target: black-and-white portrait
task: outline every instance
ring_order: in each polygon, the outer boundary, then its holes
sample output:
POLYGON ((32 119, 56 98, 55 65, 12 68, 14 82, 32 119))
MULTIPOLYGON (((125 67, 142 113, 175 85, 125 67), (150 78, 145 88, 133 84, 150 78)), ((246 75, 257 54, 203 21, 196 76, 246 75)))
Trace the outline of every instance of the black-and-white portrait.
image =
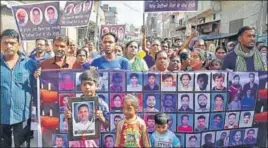
POLYGON ((252 127, 254 115, 254 111, 242 111, 240 115, 239 127, 252 127))
POLYGON ((195 91, 210 91, 210 73, 206 73, 202 72, 204 73, 197 73, 195 77, 195 91))

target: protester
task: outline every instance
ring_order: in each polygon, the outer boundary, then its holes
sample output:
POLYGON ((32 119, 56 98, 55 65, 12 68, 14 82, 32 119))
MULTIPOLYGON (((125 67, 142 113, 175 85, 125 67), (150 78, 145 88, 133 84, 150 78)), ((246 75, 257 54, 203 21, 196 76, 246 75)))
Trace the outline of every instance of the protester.
POLYGON ((221 46, 217 47, 215 51, 216 57, 217 58, 221 60, 223 60, 227 52, 226 48, 224 46, 221 46))
POLYGON ((88 54, 87 50, 83 49, 80 49, 76 51, 76 61, 74 65, 74 69, 76 68, 80 69, 82 67, 84 69, 89 69, 90 67, 90 63, 88 61, 88 54))
POLYGON ((160 51, 161 49, 160 45, 160 41, 158 40, 154 40, 152 43, 152 45, 149 51, 149 55, 148 53, 144 58, 145 62, 146 61, 148 68, 151 68, 154 64, 155 66, 156 53, 160 51))
POLYGON ((99 52, 97 51, 96 50, 94 46, 94 45, 93 41, 88 40, 87 39, 86 44, 88 50, 88 54, 89 58, 93 59, 98 57, 102 55, 103 54, 100 54, 102 50, 101 49, 102 46, 101 45, 99 46, 100 48, 99 52))
POLYGON ((150 147, 150 145, 146 126, 145 121, 138 116, 137 117, 138 107, 138 99, 136 96, 128 94, 124 99, 124 108, 123 112, 124 114, 124 119, 120 121, 117 125, 116 132, 116 138, 115 147, 150 147))
POLYGON ((214 59, 210 61, 208 65, 208 70, 221 70, 222 68, 222 63, 223 65, 222 60, 218 59, 214 59))
POLYGON ((152 67, 151 67, 149 71, 154 72, 168 72, 168 68, 169 64, 170 61, 166 52, 164 51, 160 51, 156 53, 155 58, 155 65, 152 67))
POLYGON ((166 51, 164 52, 168 53, 169 47, 169 45, 167 41, 162 41, 161 44, 161 50, 166 51))
POLYGON ((114 69, 129 70, 131 69, 131 67, 129 62, 126 58, 119 56, 116 55, 115 47, 118 40, 115 34, 111 33, 106 33, 108 34, 103 35, 102 40, 102 47, 105 53, 105 55, 95 59, 92 61, 91 66, 93 66, 99 69, 114 69))
POLYGON ((1 80, 1 110, 0 131, 1 139, 0 143, 1 147, 12 147, 12 142, 14 137, 14 147, 21 147, 22 143, 29 138, 30 128, 29 124, 25 127, 25 123, 29 119, 31 112, 31 102, 36 103, 37 99, 36 93, 36 81, 33 75, 37 67, 37 63, 20 52, 20 35, 15 30, 11 29, 7 29, 2 32, 1 37, 1 80))
POLYGON ((76 44, 74 40, 70 40, 69 42, 69 46, 68 55, 70 56, 72 56, 76 57, 76 53, 77 49, 76 44))
POLYGON ((171 60, 169 64, 168 71, 173 72, 177 72, 181 71, 181 65, 180 58, 178 57, 173 57, 175 58, 171 58, 171 60))
POLYGON ((45 60, 51 58, 52 56, 48 54, 46 50, 47 46, 45 46, 49 43, 47 43, 48 41, 44 38, 39 38, 38 40, 37 38, 35 42, 36 46, 36 47, 32 53, 31 52, 30 58, 34 60, 39 64, 45 60))
POLYGON ((224 70, 241 71, 239 72, 250 71, 260 71, 264 70, 264 64, 262 60, 262 57, 255 45, 255 31, 252 27, 246 26, 243 27, 238 30, 238 39, 239 43, 235 46, 234 51, 231 52, 225 56, 222 69, 224 70))
POLYGON ((46 52, 52 57, 56 56, 55 55, 53 51, 53 49, 50 41, 47 41, 46 46, 46 52))
POLYGON ((134 41, 131 41, 127 43, 126 46, 125 51, 126 49, 126 56, 128 59, 131 65, 131 69, 136 72, 144 72, 148 71, 148 67, 145 61, 141 58, 137 56, 138 44, 138 43, 134 41))
POLYGON ((115 48, 116 52, 116 55, 119 56, 123 56, 123 51, 124 47, 123 44, 117 44, 115 48))
POLYGON ((235 46, 235 43, 233 41, 229 41, 227 44, 226 49, 229 51, 227 52, 231 52, 235 46))

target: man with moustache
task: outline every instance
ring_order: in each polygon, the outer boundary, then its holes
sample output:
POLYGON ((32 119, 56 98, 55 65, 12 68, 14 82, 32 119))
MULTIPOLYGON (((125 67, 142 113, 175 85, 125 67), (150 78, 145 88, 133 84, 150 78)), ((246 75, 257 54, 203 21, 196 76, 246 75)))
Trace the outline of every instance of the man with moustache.
POLYGON ((98 69, 116 69, 127 70, 131 70, 131 67, 129 62, 126 58, 119 56, 116 55, 115 50, 116 44, 118 40, 117 36, 113 33, 109 32, 109 33, 103 35, 102 40, 102 47, 105 53, 105 55, 95 59, 92 61, 91 65, 97 68, 98 69))
POLYGON ((255 45, 255 32, 254 28, 247 26, 243 26, 245 27, 240 28, 238 32, 238 39, 239 43, 235 46, 234 50, 225 56, 222 68, 224 70, 228 69, 228 70, 244 72, 247 71, 264 71, 264 63, 262 59, 262 57, 255 45))
POLYGON ((148 94, 147 97, 146 102, 147 106, 144 110, 144 112, 159 112, 159 110, 155 108, 156 103, 156 99, 155 95, 151 94, 148 94))
POLYGON ((47 53, 46 50, 48 42, 45 38, 38 38, 40 39, 36 39, 36 43, 35 41, 36 47, 30 56, 30 58, 31 58, 37 62, 38 64, 42 62, 47 59, 51 58, 52 56, 47 53))
POLYGON ((183 94, 181 97, 181 104, 182 104, 180 109, 178 110, 180 111, 187 112, 191 112, 194 110, 189 107, 190 98, 188 94, 183 94))
POLYGON ((221 114, 215 114, 213 118, 214 120, 213 119, 213 124, 211 128, 213 130, 220 130, 221 128, 221 123, 223 118, 221 114))
POLYGON ((155 58, 155 65, 152 67, 151 67, 149 71, 154 72, 168 72, 168 68, 169 64, 170 61, 166 52, 164 51, 160 51, 156 53, 155 58))
POLYGON ((199 94, 197 97, 197 99, 199 107, 197 110, 197 112, 208 112, 209 110, 207 107, 207 101, 208 99, 206 95, 204 94, 199 94))
POLYGON ((11 147, 14 138, 14 147, 20 147, 25 140, 29 140, 30 127, 29 124, 25 127, 25 124, 30 117, 31 111, 31 102, 36 103, 37 96, 36 87, 36 80, 33 75, 37 67, 37 63, 33 60, 25 56, 20 50, 20 37, 19 33, 12 29, 7 29, 2 32, 1 37, 1 51, 0 55, 1 73, 1 97, 0 110, 1 114, 0 127, 0 147, 11 147))

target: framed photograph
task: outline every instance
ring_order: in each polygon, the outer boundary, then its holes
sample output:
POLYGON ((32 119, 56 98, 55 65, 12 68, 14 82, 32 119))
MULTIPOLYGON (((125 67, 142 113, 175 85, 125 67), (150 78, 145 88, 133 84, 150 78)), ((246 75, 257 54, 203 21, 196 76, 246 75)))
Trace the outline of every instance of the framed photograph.
POLYGON ((104 148, 113 148, 115 143, 115 133, 104 133, 106 134, 102 134, 101 137, 101 147, 104 148))
POLYGON ((142 83, 143 85, 142 73, 136 73, 138 72, 134 73, 128 72, 127 75, 127 91, 131 92, 142 91, 142 86, 143 88, 142 83))
POLYGON ((144 120, 146 124, 147 127, 147 131, 150 132, 154 132, 155 130, 155 114, 153 113, 146 113, 148 114, 144 114, 144 120))
POLYGON ((243 129, 237 129, 235 130, 231 130, 230 135, 229 146, 239 146, 243 145, 243 143, 245 132, 243 129))
POLYGON ((201 143, 202 147, 215 147, 215 132, 204 132, 206 133, 202 133, 202 139, 201 143))
POLYGON ((159 112, 160 110, 160 94, 156 93, 145 93, 144 95, 144 99, 142 100, 144 100, 143 105, 144 103, 144 112, 159 112))
POLYGON ((116 127, 118 122, 124 118, 124 114, 116 114, 112 113, 110 116, 110 131, 112 132, 116 132, 116 127))
POLYGON ((193 132, 193 114, 178 114, 177 117, 177 132, 189 133, 193 132))
POLYGON ((123 112, 123 101, 125 94, 123 93, 111 93, 110 96, 110 108, 111 112, 123 112))
POLYGON ((216 147, 226 147, 230 144, 229 143, 230 130, 225 130, 221 131, 217 131, 216 134, 216 144, 215 142, 216 147))
POLYGON ((222 130, 224 125, 224 120, 225 122, 224 117, 225 119, 225 114, 224 112, 221 112, 217 113, 211 113, 210 116, 210 124, 209 129, 212 130, 222 130))
POLYGON ((204 72, 200 73, 196 73, 195 80, 195 91, 208 91, 212 90, 210 88, 210 74, 212 74, 207 72, 204 72))
POLYGON ((209 112, 210 110, 210 94, 208 93, 196 93, 195 96, 195 111, 198 112, 209 112))
POLYGON ((64 114, 60 114, 60 132, 63 133, 68 133, 68 120, 65 119, 64 114))
POLYGON ((110 72, 110 92, 124 92, 125 90, 125 73, 123 72, 110 72))
POLYGON ((195 114, 195 127, 194 131, 197 132, 203 132, 208 131, 209 119, 209 113, 204 113, 202 114, 195 114))
POLYGON ((238 112, 227 112, 226 115, 225 120, 225 124, 224 129, 231 129, 238 128, 239 118, 240 113, 238 112))
POLYGON ((201 147, 201 135, 199 134, 186 134, 186 147, 201 147))
POLYGON ((59 102, 60 112, 65 112, 67 110, 68 104, 68 98, 70 98, 74 97, 74 94, 72 93, 63 93, 59 94, 59 102))
POLYGON ((240 117, 239 126, 240 128, 247 127, 252 127, 254 116, 254 111, 242 111, 240 117))
POLYGON ((243 144, 246 145, 255 145, 257 142, 258 128, 247 128, 249 129, 245 129, 245 134, 243 144))
POLYGON ((100 79, 99 77, 100 82, 99 80, 99 86, 97 90, 97 92, 108 92, 109 90, 109 86, 108 88, 109 84, 109 79, 108 81, 109 77, 109 73, 107 72, 102 71, 98 71, 99 73, 100 79))
POLYGON ((52 134, 52 141, 53 147, 56 147, 67 148, 69 147, 68 143, 69 145, 68 138, 67 134, 52 134))
POLYGON ((161 94, 161 111, 164 112, 176 112, 177 110, 177 106, 176 108, 177 102, 177 94, 173 94, 169 93, 167 94, 161 94))
POLYGON ((181 147, 185 147, 185 135, 184 134, 180 134, 176 133, 177 138, 178 138, 181 145, 179 146, 181 147))
POLYGON ((194 100, 193 95, 194 97, 193 93, 179 93, 178 96, 178 111, 183 112, 193 112, 194 110, 194 100))
POLYGON ((74 77, 72 72, 60 72, 59 79, 59 91, 74 91, 74 77))
POLYGON ((212 85, 212 91, 221 91, 226 92, 227 90, 227 76, 228 76, 226 72, 212 72, 212 79, 211 77, 212 85))
POLYGON ((211 104, 211 111, 215 112, 224 111, 225 111, 227 99, 227 94, 225 93, 212 93, 211 104))
POLYGON ((96 97, 82 97, 78 98, 74 98, 70 99, 69 104, 71 108, 72 115, 72 119, 70 120, 69 121, 69 130, 68 135, 69 133, 69 139, 74 140, 81 140, 81 138, 85 136, 86 138, 95 139, 99 138, 100 136, 100 125, 99 121, 95 117, 95 113, 97 109, 96 106, 98 106, 98 98, 96 97))
POLYGON ((144 73, 144 91, 159 91, 160 89, 160 74, 158 73, 144 73))
POLYGON ((176 132, 176 120, 177 122, 176 117, 177 117, 176 114, 166 114, 169 116, 168 123, 168 129, 173 132, 176 132))
POLYGON ((178 91, 193 91, 194 81, 194 73, 186 72, 188 73, 179 73, 178 76, 178 91))
POLYGON ((111 110, 110 109, 108 104, 110 104, 109 95, 108 93, 97 93, 97 95, 99 99, 99 103, 103 104, 107 111, 111 110))
POLYGON ((176 90, 177 82, 177 74, 175 73, 162 73, 161 76, 161 91, 176 91, 177 89, 176 90))

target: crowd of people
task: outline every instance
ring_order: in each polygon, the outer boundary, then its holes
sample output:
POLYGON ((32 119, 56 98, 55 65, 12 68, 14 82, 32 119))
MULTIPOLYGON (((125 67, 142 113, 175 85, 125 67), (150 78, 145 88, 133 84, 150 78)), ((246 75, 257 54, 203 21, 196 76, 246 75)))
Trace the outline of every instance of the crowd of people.
MULTIPOLYGON (((125 44, 119 43, 116 35, 112 33, 107 33, 102 36, 100 49, 95 49, 93 42, 88 40, 85 41, 85 46, 78 48, 74 40, 70 40, 65 36, 58 36, 51 42, 44 38, 35 39, 36 47, 28 56, 20 50, 21 41, 19 33, 11 29, 4 30, 1 35, 1 121, 0 125, 1 131, 1 146, 11 147, 12 143, 12 131, 14 136, 14 147, 20 147, 23 142, 31 137, 29 121, 31 110, 31 103, 36 101, 36 84, 36 80, 41 74, 43 70, 56 69, 83 69, 91 71, 97 69, 108 69, 129 70, 137 72, 169 72, 215 70, 238 71, 267 71, 267 46, 262 42, 256 42, 254 28, 245 25, 238 32, 238 38, 236 42, 231 41, 223 45, 213 48, 213 46, 208 47, 205 41, 201 39, 193 40, 196 34, 194 33, 187 37, 186 41, 176 40, 176 46, 171 46, 169 38, 162 41, 156 39, 152 41, 146 40, 146 35, 143 30, 143 39, 140 47, 138 41, 131 41, 125 44)), ((127 130, 122 123, 144 123, 144 121, 136 116, 137 101, 135 96, 126 96, 124 103, 124 109, 125 119, 118 122, 117 126, 121 126, 121 128, 117 128, 116 146, 124 146, 124 138, 121 138, 123 132, 117 129, 127 130)), ((85 74, 84 80, 81 80, 81 88, 85 95, 95 96, 95 92, 90 90, 95 76, 89 72, 85 74)), ((166 132, 168 120, 165 114, 160 113, 155 116, 156 128, 157 134, 166 132)), ((154 138, 149 141, 148 137, 142 137, 138 143, 144 146, 156 143, 160 139, 154 138)), ((107 120, 103 112, 99 111, 96 116, 107 126, 107 120)), ((179 144, 173 133, 168 133, 163 136, 171 136, 173 143, 171 146, 178 146, 179 144)), ((142 134, 146 131, 142 125, 142 134)), ((181 79, 188 79, 186 75, 181 79)), ((214 78, 219 80, 219 76, 214 78)))

